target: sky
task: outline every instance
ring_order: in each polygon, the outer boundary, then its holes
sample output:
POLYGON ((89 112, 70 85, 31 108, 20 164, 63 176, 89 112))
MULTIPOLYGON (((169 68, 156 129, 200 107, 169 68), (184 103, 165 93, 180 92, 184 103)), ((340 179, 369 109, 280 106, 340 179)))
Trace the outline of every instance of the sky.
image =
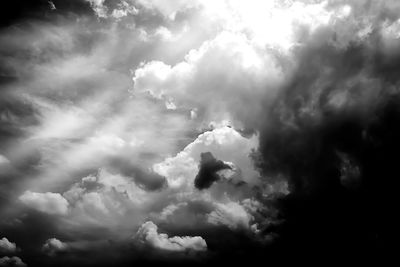
POLYGON ((364 0, 191 0, 17 0, 1 2, 0 14, 0 266, 132 266, 146 264, 172 265, 247 264, 294 264, 352 259, 356 262, 379 262, 392 256, 397 205, 398 152, 400 148, 400 2, 364 0))

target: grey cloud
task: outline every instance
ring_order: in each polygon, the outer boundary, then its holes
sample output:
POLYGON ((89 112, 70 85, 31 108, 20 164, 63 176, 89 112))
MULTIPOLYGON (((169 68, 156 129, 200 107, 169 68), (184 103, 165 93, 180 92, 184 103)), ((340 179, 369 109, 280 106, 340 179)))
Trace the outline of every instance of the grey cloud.
POLYGON ((6 256, 1 258, 0 259, 0 266, 5 267, 9 267, 13 266, 18 267, 23 267, 27 266, 19 257, 15 256, 11 257, 6 256))
POLYGON ((217 204, 216 210, 212 212, 208 215, 208 223, 219 225, 218 224, 224 225, 231 229, 246 228, 250 227, 251 215, 248 214, 242 206, 234 202, 224 204, 217 204))
POLYGON ((191 237, 187 236, 180 237, 180 236, 169 237, 168 234, 158 233, 158 227, 153 222, 149 221, 141 226, 135 236, 135 240, 136 239, 154 248, 162 250, 179 252, 186 251, 203 251, 207 250, 207 245, 205 241, 202 237, 198 236, 191 237))
POLYGON ((5 156, 1 155, 0 156, 0 165, 6 165, 10 163, 10 162, 5 156))
POLYGON ((44 193, 40 193, 28 191, 25 191, 19 198, 20 201, 28 207, 32 208, 39 211, 50 214, 59 215, 66 215, 68 212, 69 204, 67 200, 61 195, 57 193, 48 192, 44 193))
POLYGON ((42 250, 42 251, 50 256, 53 256, 61 252, 65 252, 69 247, 67 244, 55 238, 51 238, 47 240, 46 241, 44 245, 43 243, 42 250))
POLYGON ((11 242, 5 237, 4 236, 1 240, 0 238, 0 253, 4 254, 8 254, 10 253, 12 254, 16 252, 17 251, 17 247, 15 243, 11 242))

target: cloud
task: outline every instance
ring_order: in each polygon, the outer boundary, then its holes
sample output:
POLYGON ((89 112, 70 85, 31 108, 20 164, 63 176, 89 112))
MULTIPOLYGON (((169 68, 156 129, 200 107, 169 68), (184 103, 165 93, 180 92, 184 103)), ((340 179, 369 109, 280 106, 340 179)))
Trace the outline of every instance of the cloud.
POLYGON ((247 213, 243 206, 234 202, 230 202, 225 204, 221 203, 216 204, 216 209, 209 214, 207 219, 209 223, 217 225, 224 225, 233 230, 243 228, 241 229, 245 229, 249 228, 252 217, 251 215, 247 213))
POLYGON ((94 225, 107 226, 116 231, 118 227, 129 227, 134 227, 143 220, 145 207, 154 201, 158 201, 157 192, 148 192, 137 185, 131 178, 118 174, 111 173, 104 169, 100 169, 96 175, 92 175, 82 178, 80 182, 74 184, 62 194, 69 202, 71 207, 69 220, 78 225, 94 225))
POLYGON ((169 186, 173 188, 177 188, 185 186, 193 187, 193 183, 198 172, 200 164, 200 157, 201 153, 208 152, 212 153, 216 157, 226 162, 232 162, 235 166, 241 170, 243 180, 255 183, 259 176, 254 169, 249 157, 251 150, 257 147, 257 141, 254 136, 248 139, 242 136, 234 129, 226 126, 205 132, 197 137, 193 142, 188 145, 180 152, 176 156, 167 158, 164 161, 153 166, 154 171, 162 176, 166 177, 169 186))
POLYGON ((107 10, 108 12, 107 6, 104 5, 105 0, 87 0, 85 1, 89 2, 95 13, 99 18, 103 18, 107 17, 107 10))
POLYGON ((231 120, 238 127, 254 127, 256 122, 254 117, 263 108, 259 100, 267 94, 273 95, 276 88, 282 81, 282 71, 275 56, 267 53, 260 53, 243 34, 235 34, 227 31, 221 33, 211 40, 204 42, 200 48, 191 51, 185 56, 185 60, 172 66, 160 61, 151 61, 136 69, 134 79, 134 93, 149 92, 155 97, 173 103, 178 107, 186 107, 192 109, 198 109, 198 119, 202 118, 206 121, 215 120, 213 121, 231 120), (230 71, 228 72, 221 68, 222 65, 230 65, 230 71))
POLYGON ((260 129, 260 145, 262 177, 286 177, 291 192, 283 201, 282 211, 287 220, 281 233, 284 237, 280 240, 294 253, 327 251, 332 254, 338 245, 352 255, 361 255, 371 247, 379 254, 387 249, 380 249, 378 244, 389 244, 391 230, 386 229, 392 220, 393 198, 394 191, 389 190, 390 185, 395 185, 393 173, 399 172, 396 164, 392 159, 399 149, 398 133, 399 111, 397 107, 399 98, 397 87, 398 79, 394 74, 398 69, 398 57, 392 54, 391 44, 397 47, 395 34, 390 28, 396 29, 399 17, 389 10, 397 10, 399 3, 385 2, 384 6, 369 5, 362 1, 354 1, 347 7, 329 2, 328 10, 340 10, 350 19, 345 21, 338 17, 327 24, 316 28, 294 51, 295 67, 272 106, 265 106, 263 125, 260 129), (382 215, 370 220, 369 211, 371 205, 379 209, 382 215), (380 241, 367 239, 373 235, 380 236, 380 241), (372 14, 380 14, 378 19, 372 14), (323 250, 319 247, 325 243, 323 250))
POLYGON ((50 256, 53 256, 60 252, 66 251, 68 249, 68 245, 65 243, 55 238, 51 238, 47 240, 46 240, 45 244, 42 247, 42 251, 50 256))
POLYGON ((149 221, 143 224, 139 229, 134 238, 154 248, 167 251, 173 251, 177 252, 188 251, 203 251, 207 250, 207 246, 206 241, 202 237, 198 236, 191 237, 189 236, 184 236, 182 237, 178 236, 170 237, 166 234, 158 233, 158 227, 153 222, 149 221))
POLYGON ((4 156, 0 154, 0 165, 6 165, 10 163, 10 161, 4 156))
POLYGON ((15 256, 11 257, 6 256, 1 258, 0 259, 0 266, 5 267, 9 267, 13 266, 18 267, 25 267, 27 266, 20 258, 15 256))
POLYGON ((12 170, 12 165, 9 159, 4 156, 0 154, 0 175, 7 174, 9 174, 10 170, 12 170))
POLYGON ((221 161, 216 159, 210 152, 200 153, 200 162, 199 171, 195 178, 194 183, 195 187, 201 190, 209 187, 215 182, 219 180, 218 171, 227 169, 231 169, 231 166, 221 161))
POLYGON ((168 220, 170 216, 174 215, 175 212, 181 208, 187 206, 187 203, 183 202, 181 203, 175 204, 171 204, 163 208, 159 215, 157 216, 159 220, 164 221, 168 220))
POLYGON ((22 203, 28 207, 36 210, 42 212, 54 215, 66 215, 68 212, 69 204, 67 200, 61 195, 57 193, 48 192, 44 193, 38 193, 29 191, 25 191, 19 198, 22 203))
MULTIPOLYGON (((16 24, 0 31, 0 133, 1 201, 0 216, 7 222, 21 221, 23 227, 11 229, 13 238, 16 231, 28 231, 23 210, 15 201, 15 192, 26 207, 62 217, 46 216, 50 227, 40 242, 53 235, 84 243, 83 239, 110 240, 109 247, 117 247, 127 235, 141 227, 144 243, 162 250, 185 250, 191 244, 206 240, 213 234, 225 242, 228 251, 235 246, 230 240, 242 234, 252 240, 273 234, 282 238, 278 245, 287 254, 312 247, 377 250, 391 236, 386 223, 392 221, 396 193, 393 178, 396 173, 399 129, 398 93, 400 6, 397 1, 225 1, 93 0, 52 1, 57 10, 51 10, 45 0, 45 16, 25 6, 36 18, 24 17, 16 24), (143 223, 150 220, 175 237, 157 233, 157 226, 143 223), (379 210, 379 216, 370 217, 370 209, 379 210), (183 237, 189 233, 200 238, 183 237)), ((242 245, 247 252, 259 246, 242 245)), ((25 247, 38 247, 30 239, 25 247)), ((54 239, 47 246, 58 248, 54 239)), ((34 214, 43 219, 46 214, 34 214)))
POLYGON ((150 9, 156 10, 162 14, 164 16, 172 20, 174 20, 177 13, 185 11, 187 9, 199 6, 199 1, 196 0, 189 3, 187 1, 181 0, 173 0, 168 3, 168 4, 162 1, 158 0, 138 0, 138 3, 142 5, 144 7, 150 9))
POLYGON ((55 5, 52 1, 48 1, 49 7, 51 10, 56 10, 57 9, 55 5))
POLYGON ((139 11, 138 10, 135 6, 131 4, 126 1, 120 1, 122 2, 118 3, 118 7, 115 9, 113 11, 111 15, 113 18, 118 19, 125 17, 130 14, 133 15, 138 15, 139 11))
POLYGON ((3 237, 4 238, 0 239, 0 252, 3 253, 15 253, 17 251, 17 247, 15 243, 9 241, 7 238, 3 237))
POLYGON ((170 230, 177 233, 181 232, 190 231, 200 234, 204 231, 200 229, 206 229, 209 225, 207 221, 207 214, 214 210, 214 206, 213 204, 215 200, 204 194, 199 195, 195 194, 187 194, 177 198, 179 199, 168 205, 163 207, 163 209, 157 212, 156 211, 151 214, 148 219, 163 227, 163 229, 170 230))
POLYGON ((348 188, 357 188, 360 184, 361 180, 360 182, 361 173, 360 168, 356 162, 350 158, 345 154, 339 152, 338 155, 341 158, 340 177, 341 184, 347 187, 348 188))

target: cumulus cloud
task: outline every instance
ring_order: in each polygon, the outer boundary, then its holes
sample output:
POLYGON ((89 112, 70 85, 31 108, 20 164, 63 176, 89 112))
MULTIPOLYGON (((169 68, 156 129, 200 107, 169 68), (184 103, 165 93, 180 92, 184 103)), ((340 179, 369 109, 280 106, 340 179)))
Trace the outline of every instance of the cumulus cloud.
POLYGON ((55 238, 51 238, 47 240, 46 240, 45 244, 42 247, 42 251, 47 254, 51 256, 53 256, 58 253, 61 252, 65 251, 68 249, 68 245, 65 243, 55 238))
POLYGON ((17 251, 17 247, 15 243, 11 242, 5 237, 4 236, 1 240, 0 238, 0 252, 3 253, 15 253, 17 251))
POLYGON ((85 1, 89 2, 94 11, 98 17, 103 18, 107 17, 107 6, 104 5, 105 0, 87 0, 85 1))
POLYGON ((226 162, 232 162, 235 166, 241 170, 243 180, 256 183, 258 176, 258 172, 254 170, 253 165, 250 159, 249 155, 252 149, 257 147, 257 142, 256 137, 246 138, 240 135, 237 131, 230 127, 225 126, 204 133, 198 136, 193 142, 188 145, 180 152, 176 156, 167 158, 163 162, 158 163, 153 166, 154 171, 166 178, 169 186, 174 188, 178 188, 184 186, 188 186, 193 187, 193 183, 198 172, 199 168, 201 153, 209 152, 217 158, 226 162))
POLYGON ((167 251, 173 251, 177 252, 188 251, 203 251, 207 250, 207 246, 206 241, 202 237, 198 236, 191 237, 189 236, 184 236, 182 237, 178 236, 170 237, 166 234, 162 233, 158 233, 158 227, 153 222, 149 221, 143 224, 139 229, 134 238, 154 248, 167 251))
POLYGON ((69 220, 80 225, 98 225, 112 227, 121 226, 128 227, 129 224, 132 227, 138 226, 144 216, 147 205, 157 201, 159 197, 156 192, 149 192, 139 187, 133 179, 119 174, 113 174, 104 169, 100 169, 96 175, 92 175, 82 178, 81 181, 74 184, 66 191, 63 194, 70 204, 70 216, 69 220))
POLYGON ((126 1, 121 1, 118 5, 116 9, 113 10, 111 15, 113 18, 120 19, 128 15, 136 15, 140 12, 138 10, 133 4, 126 1))
POLYGON ((0 258, 0 266, 5 267, 9 267, 13 266, 20 267, 24 267, 28 266, 18 257, 16 256, 10 257, 7 256, 0 258))
POLYGON ((234 202, 230 202, 226 204, 220 203, 216 204, 216 209, 208 215, 208 222, 212 224, 220 225, 224 225, 234 230, 240 228, 246 229, 250 226, 249 224, 252 218, 240 204, 234 202))
POLYGON ((151 61, 136 70, 134 78, 134 92, 150 92, 154 97, 172 102, 178 107, 182 106, 193 109, 198 109, 198 113, 207 121, 213 120, 217 121, 232 120, 239 126, 254 127, 256 122, 254 116, 260 112, 262 105, 259 100, 268 93, 274 94, 274 89, 282 80, 282 70, 273 54, 261 54, 244 35, 227 32, 223 32, 212 40, 205 42, 199 49, 190 51, 185 57, 184 61, 172 66, 160 61, 151 61), (230 71, 226 72, 220 65, 230 65, 230 71))
POLYGON ((69 203, 61 194, 57 193, 48 192, 44 193, 40 193, 28 191, 25 191, 19 198, 20 201, 28 207, 36 210, 42 212, 54 215, 65 215, 68 213, 69 203))

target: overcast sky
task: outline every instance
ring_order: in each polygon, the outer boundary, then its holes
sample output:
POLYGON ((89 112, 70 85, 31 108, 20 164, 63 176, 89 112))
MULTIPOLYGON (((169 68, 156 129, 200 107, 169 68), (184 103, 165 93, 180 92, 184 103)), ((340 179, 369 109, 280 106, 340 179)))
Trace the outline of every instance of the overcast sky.
POLYGON ((264 0, 11 0, 1 2, 0 35, 0 266, 130 266, 144 263, 177 264, 239 263, 305 261, 321 256, 334 260, 350 256, 354 259, 369 261, 390 253, 394 223, 400 129, 400 1, 348 0, 264 0))

